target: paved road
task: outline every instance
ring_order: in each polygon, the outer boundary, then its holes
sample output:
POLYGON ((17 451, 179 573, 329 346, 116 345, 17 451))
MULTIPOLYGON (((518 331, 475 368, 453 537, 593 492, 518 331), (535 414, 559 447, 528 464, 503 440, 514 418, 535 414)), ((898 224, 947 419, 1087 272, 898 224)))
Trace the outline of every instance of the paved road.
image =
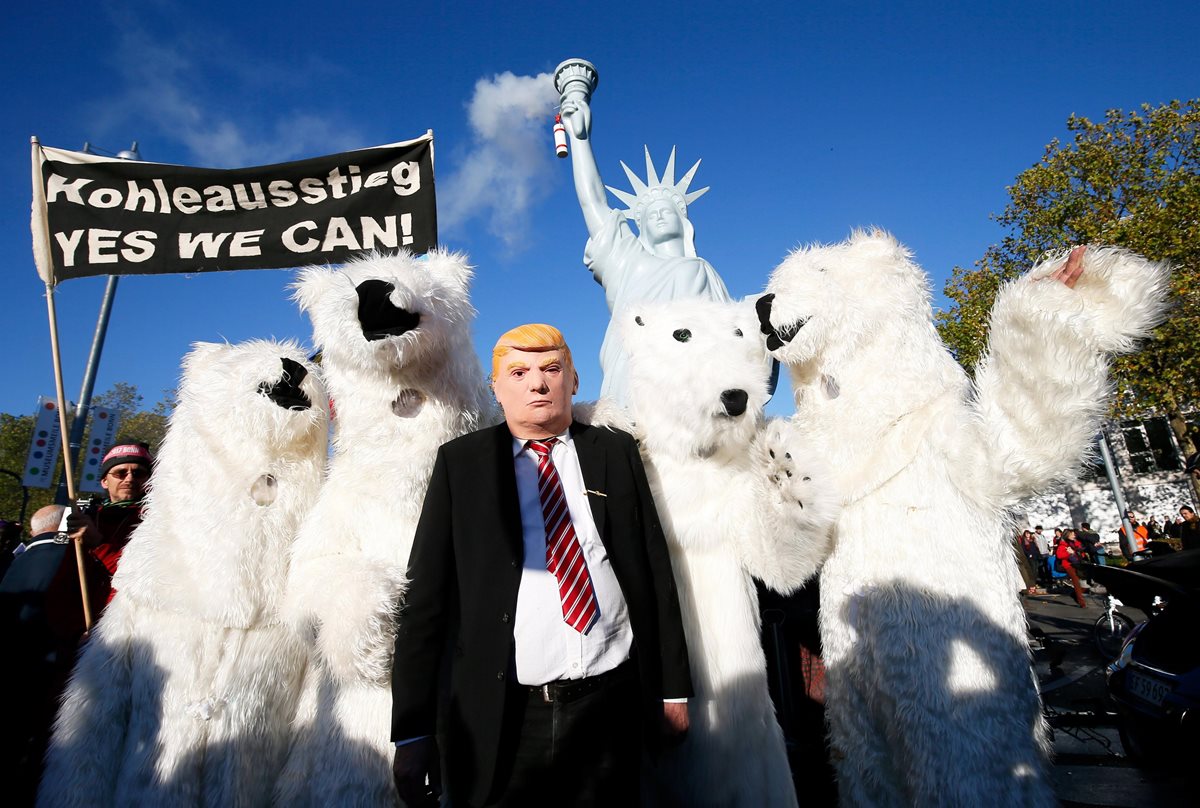
MULTIPOLYGON (((1182 774, 1167 774, 1137 768, 1125 757, 1115 724, 1104 716, 1112 711, 1107 700, 1103 659, 1094 643, 1092 632, 1094 621, 1104 611, 1103 588, 1097 588, 1096 593, 1088 596, 1088 607, 1080 610, 1066 589, 1058 589, 1047 595, 1023 597, 1034 641, 1034 662, 1044 702, 1051 715, 1069 713, 1093 713, 1101 726, 1054 731, 1055 762, 1053 776, 1057 795, 1065 806, 1111 806, 1124 808, 1194 806, 1198 801, 1193 788, 1184 782, 1182 774)), ((1122 608, 1136 620, 1144 619, 1138 610, 1122 608)))

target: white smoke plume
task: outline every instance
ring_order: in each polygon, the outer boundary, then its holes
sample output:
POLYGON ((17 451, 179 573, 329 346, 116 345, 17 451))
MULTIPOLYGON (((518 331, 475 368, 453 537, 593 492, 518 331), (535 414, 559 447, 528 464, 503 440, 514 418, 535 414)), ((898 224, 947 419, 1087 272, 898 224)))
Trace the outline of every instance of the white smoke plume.
POLYGON ((488 230, 513 251, 520 249, 529 233, 531 207, 550 191, 555 159, 550 130, 553 113, 559 99, 550 74, 520 76, 506 72, 477 81, 468 111, 474 142, 469 153, 446 178, 438 182, 439 212, 439 231, 451 231, 476 218, 484 219, 488 230))

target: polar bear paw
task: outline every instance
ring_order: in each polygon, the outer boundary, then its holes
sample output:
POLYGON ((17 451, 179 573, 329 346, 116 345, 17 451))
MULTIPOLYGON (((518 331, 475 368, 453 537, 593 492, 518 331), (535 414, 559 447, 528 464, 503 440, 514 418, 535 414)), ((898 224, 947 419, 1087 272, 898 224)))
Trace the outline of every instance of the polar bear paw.
POLYGON ((836 518, 838 507, 831 476, 821 462, 787 422, 776 420, 769 422, 757 440, 758 450, 768 489, 788 518, 800 528, 817 533, 827 532, 836 518))
POLYGON ((1039 264, 1015 285, 1010 306, 1021 312, 1042 312, 1066 319, 1100 350, 1112 353, 1126 353, 1135 349, 1137 341, 1147 336, 1163 319, 1167 311, 1170 268, 1165 262, 1154 262, 1122 248, 1089 246, 1082 257, 1083 270, 1073 290, 1056 283, 1047 283, 1067 262, 1067 254, 1060 255, 1039 264))
POLYGON ((326 571, 330 585, 326 590, 325 601, 317 613, 319 624, 317 639, 318 654, 329 672, 338 680, 386 684, 390 676, 391 658, 394 642, 394 623, 404 583, 403 572, 398 568, 376 559, 333 556, 326 558, 326 571))

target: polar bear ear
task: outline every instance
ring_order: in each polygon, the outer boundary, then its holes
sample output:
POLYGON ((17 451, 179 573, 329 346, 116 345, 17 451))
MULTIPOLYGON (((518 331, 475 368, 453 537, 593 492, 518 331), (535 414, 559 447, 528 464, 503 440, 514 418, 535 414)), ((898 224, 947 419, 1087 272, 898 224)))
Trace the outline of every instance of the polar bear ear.
POLYGON ((473 278, 473 269, 468 262, 468 257, 463 253, 434 250, 423 256, 426 266, 426 270, 432 275, 449 284, 465 295, 469 292, 470 283, 473 278))
POLYGON ((870 256, 898 263, 907 262, 912 256, 911 252, 889 232, 877 227, 872 227, 868 229, 856 231, 851 238, 851 244, 870 256))
POLYGON ((213 364, 217 357, 231 347, 226 343, 197 342, 192 344, 190 350, 184 357, 182 363, 182 370, 185 377, 190 376, 213 364))
POLYGON ((341 282, 340 278, 341 272, 328 266, 311 265, 303 268, 297 272, 296 280, 288 287, 292 290, 292 298, 299 306, 302 311, 310 314, 319 301, 323 299, 334 285, 341 282))

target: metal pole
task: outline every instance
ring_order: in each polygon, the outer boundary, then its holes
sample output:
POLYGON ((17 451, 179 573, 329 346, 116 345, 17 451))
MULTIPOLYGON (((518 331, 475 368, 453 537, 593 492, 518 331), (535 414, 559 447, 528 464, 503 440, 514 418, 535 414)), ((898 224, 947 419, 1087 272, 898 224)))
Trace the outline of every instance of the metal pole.
MULTIPOLYGON (((68 449, 73 460, 78 464, 82 439, 90 408, 95 379, 101 354, 104 344, 119 276, 112 275, 108 277, 81 389, 79 401, 71 427, 68 444, 68 449)), ((68 497, 65 478, 60 478, 55 500, 57 504, 68 504, 68 497)))
MULTIPOLYGON (((89 412, 96 374, 105 339, 119 277, 114 275, 108 277, 81 389, 80 395, 66 448, 72 459, 72 468, 79 462, 79 454, 89 412)), ((70 499, 65 478, 60 478, 55 500, 57 504, 68 504, 70 499)), ((117 158, 128 160, 141 160, 136 140, 129 149, 118 153, 117 158)), ((85 142, 84 153, 90 153, 90 144, 85 142)))
POLYGON ((1121 523, 1124 529, 1123 540, 1123 552, 1126 557, 1131 557, 1136 551, 1136 545, 1133 533, 1133 529, 1126 516, 1128 510, 1118 478, 1110 447, 1105 432, 1101 429, 1098 442, 1107 480, 1118 508, 1121 523))

